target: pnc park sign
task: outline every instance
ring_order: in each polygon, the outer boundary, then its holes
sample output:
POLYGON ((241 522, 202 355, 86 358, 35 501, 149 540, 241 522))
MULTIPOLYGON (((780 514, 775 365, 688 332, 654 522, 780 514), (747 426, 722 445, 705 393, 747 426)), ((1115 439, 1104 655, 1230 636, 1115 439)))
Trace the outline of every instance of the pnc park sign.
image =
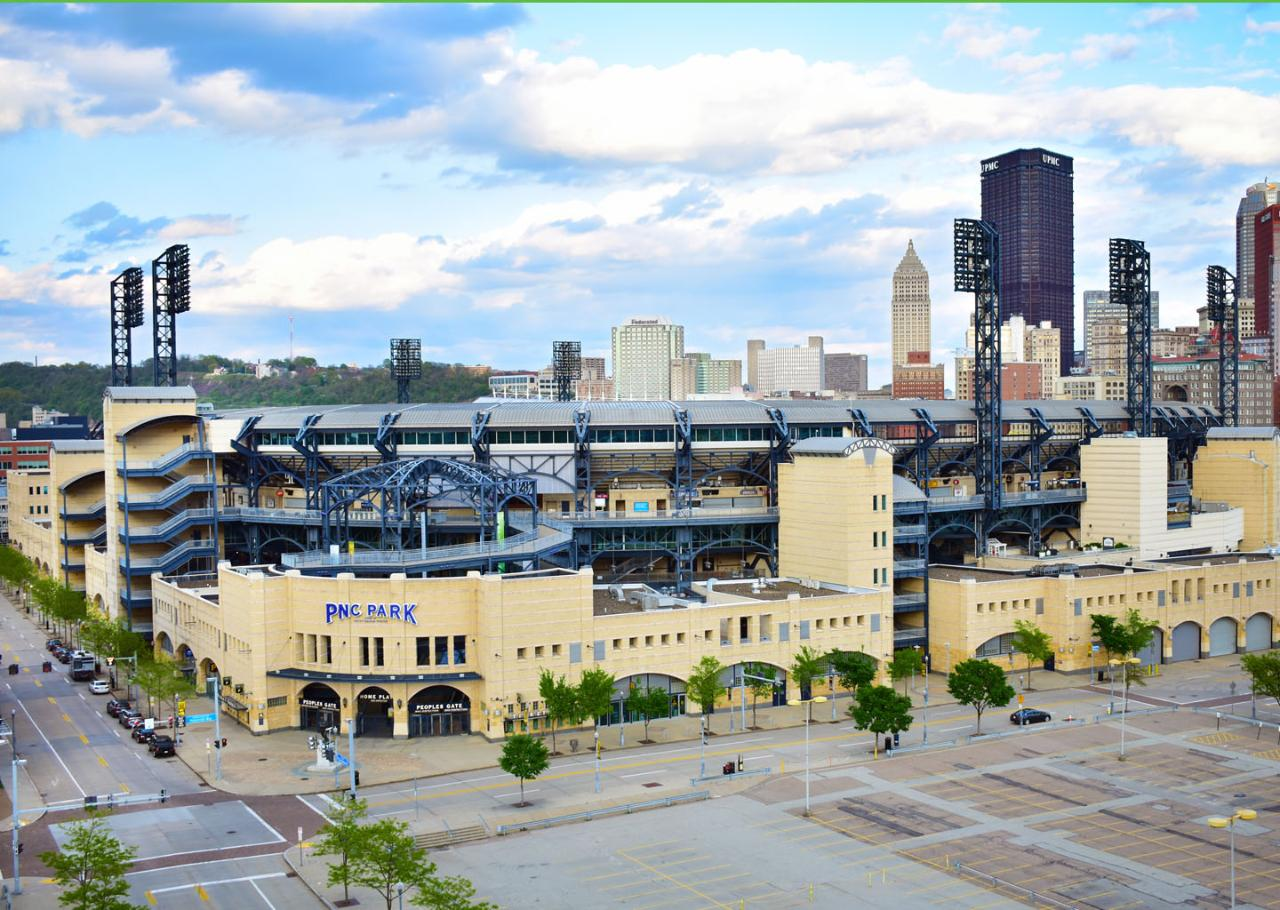
POLYGON ((417 604, 381 603, 339 603, 327 602, 325 606, 325 622, 330 625, 336 620, 346 620, 350 619, 367 621, 378 620, 399 620, 417 626, 415 612, 417 604))

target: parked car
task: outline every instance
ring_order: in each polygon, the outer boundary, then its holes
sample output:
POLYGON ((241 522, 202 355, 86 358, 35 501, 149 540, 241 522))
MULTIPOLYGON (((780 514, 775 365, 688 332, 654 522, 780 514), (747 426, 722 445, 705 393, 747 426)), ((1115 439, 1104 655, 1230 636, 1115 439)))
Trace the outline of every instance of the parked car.
POLYGON ((1047 712, 1039 709, 1029 708, 1022 708, 1013 712, 1010 716, 1011 723, 1015 725, 1025 725, 1051 721, 1051 715, 1047 712))
POLYGON ((61 643, 60 639, 53 638, 47 640, 45 645, 47 649, 51 652, 62 644, 61 643))
POLYGON ((110 694, 110 686, 106 680, 96 679, 90 682, 89 691, 93 694, 110 694))
POLYGON ((156 731, 154 729, 148 730, 140 719, 137 725, 133 726, 130 735, 136 742, 143 743, 147 742, 154 736, 156 731))
POLYGON ((62 650, 57 656, 60 663, 64 664, 69 664, 71 661, 71 656, 69 651, 62 650))
POLYGON ((117 713, 117 718, 120 725, 127 728, 131 726, 133 721, 141 721, 141 713, 131 708, 123 707, 117 713))
POLYGON ((106 704, 106 712, 112 717, 117 717, 122 709, 128 709, 129 705, 128 701, 124 699, 112 698, 106 704))
POLYGON ((157 758, 176 755, 176 748, 173 738, 165 734, 153 734, 148 743, 148 750, 157 758))

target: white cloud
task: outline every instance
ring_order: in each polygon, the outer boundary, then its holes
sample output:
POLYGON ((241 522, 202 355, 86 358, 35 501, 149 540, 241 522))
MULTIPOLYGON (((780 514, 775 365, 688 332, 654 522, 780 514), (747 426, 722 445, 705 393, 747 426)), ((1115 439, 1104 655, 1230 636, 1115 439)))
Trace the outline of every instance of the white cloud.
POLYGON ((157 239, 167 242, 181 242, 191 238, 215 236, 230 236, 240 233, 243 227, 244 218, 219 215, 215 216, 195 215, 176 219, 158 232, 157 239))
POLYGON ((1174 6, 1157 6, 1148 8, 1133 18, 1132 22, 1135 27, 1142 28, 1148 28, 1159 27, 1171 23, 1195 21, 1199 15, 1197 7, 1192 4, 1181 4, 1174 6))
POLYGON ((1070 54, 1073 62, 1086 66, 1094 66, 1103 61, 1118 61, 1131 58, 1141 43, 1137 37, 1132 35, 1106 34, 1089 34, 1082 37, 1078 47, 1070 54))
POLYGON ((1246 18, 1245 27, 1245 31, 1250 34, 1255 35, 1265 35, 1274 34, 1280 32, 1280 20, 1276 20, 1259 22, 1251 16, 1246 18))
POLYGON ((1019 26, 1005 26, 993 19, 958 18, 951 21, 943 33, 944 42, 949 43, 959 54, 974 59, 992 61, 1007 50, 1026 48, 1040 33, 1040 29, 1032 29, 1019 26))

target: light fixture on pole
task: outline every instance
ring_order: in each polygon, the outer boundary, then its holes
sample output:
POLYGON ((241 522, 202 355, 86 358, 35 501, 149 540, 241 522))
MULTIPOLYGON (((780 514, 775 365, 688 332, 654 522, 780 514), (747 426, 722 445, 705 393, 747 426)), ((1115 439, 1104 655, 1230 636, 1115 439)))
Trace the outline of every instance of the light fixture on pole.
POLYGON ((1257 811, 1250 809, 1238 809, 1230 818, 1220 817, 1211 817, 1206 821, 1209 826, 1216 829, 1227 829, 1229 833, 1230 867, 1230 907, 1235 909, 1236 905, 1234 826, 1237 821, 1251 821, 1257 818, 1257 811))
POLYGON ((816 703, 820 704, 828 700, 822 696, 816 696, 809 699, 792 699, 787 702, 789 706, 806 706, 807 715, 805 729, 805 816, 810 816, 810 775, 809 728, 812 722, 812 705, 816 703))
POLYGON ((1124 761, 1126 757, 1125 750, 1127 709, 1128 687, 1127 676, 1130 666, 1141 664, 1140 658, 1130 656, 1123 659, 1109 659, 1109 665, 1114 668, 1118 666, 1124 669, 1124 697, 1122 710, 1121 731, 1121 743, 1119 760, 1124 761))

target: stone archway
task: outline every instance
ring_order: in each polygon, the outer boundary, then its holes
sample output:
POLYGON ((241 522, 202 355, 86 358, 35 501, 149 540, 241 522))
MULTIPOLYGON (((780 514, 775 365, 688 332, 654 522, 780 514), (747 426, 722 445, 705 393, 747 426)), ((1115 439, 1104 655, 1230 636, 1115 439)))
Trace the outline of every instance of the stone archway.
POLYGON ((1172 633, 1172 648, 1171 661, 1195 660, 1200 658, 1200 644, 1201 628, 1199 624, 1193 621, 1186 621, 1175 627, 1172 633))
POLYGON ((420 690, 410 698, 407 706, 409 737, 438 736, 470 733, 470 699, 465 693, 451 686, 435 685, 420 690))
POLYGON ((305 729, 323 730, 329 728, 339 728, 341 701, 335 690, 323 683, 313 682, 302 689, 297 698, 299 706, 299 726, 305 729))
POLYGON ((1245 651, 1269 650, 1273 647, 1273 620, 1270 614, 1260 612, 1250 617, 1246 623, 1246 640, 1245 651))
POLYGON ((371 686, 362 690, 356 697, 356 736, 392 736, 393 730, 394 703, 390 693, 378 686, 371 686))

